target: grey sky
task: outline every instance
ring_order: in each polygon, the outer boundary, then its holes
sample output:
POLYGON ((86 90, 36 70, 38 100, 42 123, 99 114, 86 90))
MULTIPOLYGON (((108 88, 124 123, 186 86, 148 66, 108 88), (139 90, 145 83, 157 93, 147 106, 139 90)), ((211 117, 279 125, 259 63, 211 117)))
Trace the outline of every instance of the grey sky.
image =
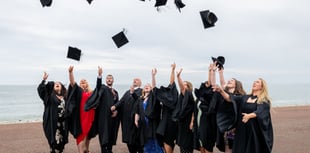
POLYGON ((130 83, 134 77, 141 77, 144 82, 150 82, 151 68, 158 67, 158 84, 167 85, 169 77, 170 64, 176 62, 178 70, 183 67, 183 80, 188 80, 197 84, 207 79, 207 69, 212 57, 221 55, 226 58, 225 69, 225 75, 227 79, 233 77, 237 78, 243 82, 250 83, 257 78, 261 77, 272 83, 309 83, 310 73, 309 69, 310 61, 309 51, 310 47, 310 12, 308 0, 300 0, 296 1, 288 0, 234 0, 230 1, 224 0, 209 1, 205 0, 182 0, 187 6, 179 13, 172 0, 169 0, 167 6, 161 8, 159 12, 153 7, 155 0, 142 2, 138 0, 94 0, 90 6, 86 0, 53 0, 52 6, 48 8, 42 8, 39 0, 2 0, 0 18, 0 68, 1 72, 0 84, 37 84, 41 80, 43 71, 47 71, 50 75, 49 79, 68 82, 67 69, 69 65, 75 65, 75 74, 77 79, 85 78, 94 82, 97 74, 97 65, 103 66, 104 74, 112 73, 115 77, 118 84, 130 83), (210 10, 217 15, 218 19, 214 28, 204 29, 199 14, 203 10, 210 10), (121 48, 117 48, 110 37, 119 32, 123 29, 127 29, 127 36, 130 42, 121 48), (81 62, 77 62, 66 58, 67 49, 69 45, 82 49, 83 54, 81 62))

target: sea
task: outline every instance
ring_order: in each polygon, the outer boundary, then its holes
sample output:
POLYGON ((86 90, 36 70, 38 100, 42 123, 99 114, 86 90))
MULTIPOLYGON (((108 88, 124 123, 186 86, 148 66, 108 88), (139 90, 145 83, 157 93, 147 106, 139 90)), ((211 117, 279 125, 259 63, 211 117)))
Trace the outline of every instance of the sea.
MULTIPOLYGON (((22 123, 33 122, 38 122, 42 121, 43 109, 44 111, 43 102, 39 97, 37 91, 37 85, 0 85, 0 124, 22 123)), ((309 91, 310 87, 310 84, 269 84, 269 93, 272 100, 272 107, 300 106, 310 105, 310 95, 309 91)), ((120 97, 128 90, 130 85, 115 85, 114 88, 118 90, 120 97)), ((244 85, 245 90, 248 91, 251 89, 251 85, 244 85)))

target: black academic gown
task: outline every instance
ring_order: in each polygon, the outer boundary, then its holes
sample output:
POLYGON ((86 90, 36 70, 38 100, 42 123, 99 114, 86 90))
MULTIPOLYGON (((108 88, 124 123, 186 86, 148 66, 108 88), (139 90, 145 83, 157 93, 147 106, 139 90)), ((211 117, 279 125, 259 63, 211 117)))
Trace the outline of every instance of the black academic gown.
POLYGON ((109 87, 102 85, 102 79, 98 77, 96 88, 91 96, 87 101, 85 105, 85 111, 87 111, 91 109, 96 109, 95 114, 95 120, 93 124, 94 128, 95 129, 91 129, 92 131, 91 137, 92 136, 97 133, 98 133, 99 137, 100 145, 104 145, 109 144, 112 136, 111 130, 112 128, 112 119, 111 117, 112 113, 110 107, 114 104, 113 95, 109 87))
POLYGON ((157 139, 156 130, 158 126, 160 118, 160 114, 161 108, 160 103, 156 98, 155 92, 151 91, 149 96, 147 100, 147 104, 145 110, 143 104, 144 99, 141 99, 143 98, 137 96, 136 93, 133 93, 132 95, 137 102, 137 105, 135 109, 135 114, 139 114, 140 118, 139 119, 139 140, 140 146, 142 146, 150 139, 157 139))
MULTIPOLYGON (((58 106, 59 102, 55 94, 54 92, 53 94, 54 82, 48 82, 46 85, 44 79, 39 85, 37 89, 38 94, 41 99, 42 99, 44 104, 43 121, 43 127, 44 133, 47 139, 50 146, 51 146, 56 143, 55 141, 55 137, 57 125, 58 113, 58 106)), ((66 128, 63 137, 63 142, 64 144, 68 143, 68 134, 67 125, 65 122, 65 126, 66 128)))
MULTIPOLYGON (((111 133, 110 142, 112 145, 116 145, 117 137, 118 137, 118 133, 120 122, 121 117, 119 113, 118 113, 116 117, 112 117, 111 130, 110 128, 111 132, 110 130, 111 133)), ((113 101, 114 103, 112 104, 116 104, 119 100, 118 92, 114 89, 111 88, 109 89, 114 91, 113 97, 113 101)))
MULTIPOLYGON (((140 145, 136 143, 138 138, 137 135, 138 130, 134 124, 134 108, 138 107, 137 106, 137 102, 132 96, 130 93, 129 89, 128 91, 126 91, 122 98, 115 105, 121 117, 122 138, 122 141, 130 145, 140 145)), ((140 97, 142 94, 142 89, 140 88, 138 88, 133 91, 137 94, 136 95, 140 97)))
POLYGON ((273 130, 271 118, 270 113, 270 105, 265 102, 261 104, 253 103, 247 103, 248 95, 243 96, 231 96, 232 101, 235 101, 240 109, 238 113, 238 118, 236 128, 236 133, 234 141, 233 149, 233 153, 271 153, 273 145, 273 130), (247 123, 243 123, 242 120, 243 115, 240 113, 254 113, 258 116, 255 118, 249 119, 247 123))
MULTIPOLYGON (((218 108, 216 116, 217 125, 218 129, 216 144, 216 146, 219 150, 223 152, 225 151, 225 147, 224 134, 225 132, 235 128, 237 121, 238 108, 236 103, 235 101, 229 102, 225 101, 223 97, 220 93, 216 93, 216 100, 218 104, 218 108)), ((233 145, 229 144, 230 147, 233 147, 231 146, 233 145)), ((242 95, 237 95, 240 96, 242 95)))
POLYGON ((70 85, 68 89, 68 98, 66 108, 67 112, 68 128, 69 132, 76 138, 82 133, 82 129, 80 121, 80 105, 82 93, 83 91, 81 87, 79 87, 75 82, 74 86, 72 86, 70 85))
POLYGON ((161 86, 160 88, 155 88, 153 89, 156 95, 156 97, 162 104, 161 120, 160 121, 157 130, 157 134, 159 134, 163 142, 167 143, 169 145, 173 148, 174 146, 174 140, 176 140, 177 132, 177 122, 172 119, 172 113, 173 111, 176 107, 179 93, 174 82, 173 83, 168 85, 170 86, 166 87, 161 86))
POLYGON ((192 93, 188 91, 185 91, 184 95, 182 94, 179 95, 178 102, 176 108, 173 113, 173 119, 177 121, 178 125, 178 132, 176 144, 177 144, 182 148, 189 151, 192 150, 193 150, 193 132, 189 127, 191 122, 194 109, 195 105, 195 102, 192 93))
POLYGON ((205 83, 202 83, 199 89, 195 89, 196 103, 195 111, 194 128, 194 148, 198 150, 199 150, 200 147, 203 147, 210 152, 213 152, 213 148, 215 145, 217 133, 217 129, 216 116, 218 104, 217 103, 216 95, 211 86, 206 88, 205 83), (198 119, 198 115, 199 109, 201 110, 201 114, 198 119), (199 126, 198 124, 199 121, 199 126))

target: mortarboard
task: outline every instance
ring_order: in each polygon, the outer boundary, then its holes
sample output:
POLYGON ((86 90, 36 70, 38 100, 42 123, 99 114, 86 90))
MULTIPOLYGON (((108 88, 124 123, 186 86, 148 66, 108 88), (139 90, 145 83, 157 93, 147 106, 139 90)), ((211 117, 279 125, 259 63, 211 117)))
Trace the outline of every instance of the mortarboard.
POLYGON ((120 32, 112 37, 113 40, 117 47, 119 48, 129 42, 126 36, 125 35, 124 31, 126 30, 124 28, 124 30, 120 32))
POLYGON ((213 62, 217 61, 216 67, 217 65, 219 69, 223 69, 223 65, 225 64, 225 58, 222 56, 218 56, 217 58, 213 57, 210 58, 214 61, 213 62))
POLYGON ((180 0, 175 0, 175 4, 179 11, 180 12, 181 12, 181 8, 185 7, 185 4, 180 0))
POLYGON ((163 6, 166 5, 167 1, 168 0, 156 0, 155 7, 163 6))
POLYGON ((200 13, 203 24, 205 29, 211 27, 213 27, 215 22, 217 21, 217 19, 216 15, 212 12, 208 11, 210 10, 204 10, 206 11, 201 11, 200 13))
POLYGON ((91 2, 94 0, 87 0, 88 3, 91 4, 91 2))
POLYGON ((71 58, 71 59, 79 61, 81 56, 81 50, 75 47, 68 46, 70 47, 68 47, 67 58, 71 58))
POLYGON ((40 0, 41 3, 43 7, 47 6, 47 7, 51 6, 52 2, 52 0, 40 0))

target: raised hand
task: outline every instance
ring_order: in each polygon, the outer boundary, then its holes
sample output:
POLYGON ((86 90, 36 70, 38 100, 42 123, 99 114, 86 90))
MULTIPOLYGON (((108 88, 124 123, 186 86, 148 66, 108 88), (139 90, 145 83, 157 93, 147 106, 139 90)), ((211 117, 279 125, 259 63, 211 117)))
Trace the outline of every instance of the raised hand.
POLYGON ((69 66, 68 71, 70 72, 68 73, 72 73, 74 68, 74 66, 69 66))
POLYGON ((45 72, 44 72, 43 76, 43 80, 45 80, 46 81, 49 75, 45 72))
POLYGON ((172 70, 175 70, 176 66, 175 62, 172 64, 171 65, 172 70))
POLYGON ((155 76, 157 73, 157 69, 155 68, 153 69, 152 70, 152 76, 155 76))
POLYGON ((98 76, 102 76, 103 71, 102 67, 98 66, 98 76))
POLYGON ((130 94, 134 93, 134 86, 130 86, 130 94))
POLYGON ((212 86, 213 91, 216 92, 221 92, 223 89, 217 84, 216 84, 212 86))
POLYGON ((183 69, 182 68, 178 71, 177 72, 177 77, 180 77, 181 74, 183 69))

